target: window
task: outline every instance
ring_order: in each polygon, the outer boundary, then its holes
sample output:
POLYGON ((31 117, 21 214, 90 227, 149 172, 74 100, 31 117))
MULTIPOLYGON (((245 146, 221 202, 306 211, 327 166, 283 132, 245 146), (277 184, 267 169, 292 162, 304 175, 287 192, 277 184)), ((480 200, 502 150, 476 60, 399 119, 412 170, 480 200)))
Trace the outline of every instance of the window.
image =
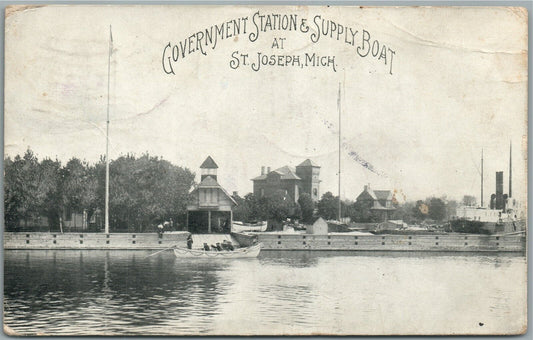
POLYGON ((316 197, 318 196, 318 193, 317 188, 313 188, 313 196, 316 197))

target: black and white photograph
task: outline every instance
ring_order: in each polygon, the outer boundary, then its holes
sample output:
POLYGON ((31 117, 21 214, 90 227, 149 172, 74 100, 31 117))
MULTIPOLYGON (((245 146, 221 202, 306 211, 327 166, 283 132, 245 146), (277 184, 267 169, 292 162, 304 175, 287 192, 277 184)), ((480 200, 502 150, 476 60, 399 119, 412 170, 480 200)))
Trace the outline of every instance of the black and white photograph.
POLYGON ((250 336, 518 335, 527 332, 528 10, 520 7, 406 6, 103 5, 13 5, 5 7, 4 78, 4 213, 3 332, 11 336, 250 336))

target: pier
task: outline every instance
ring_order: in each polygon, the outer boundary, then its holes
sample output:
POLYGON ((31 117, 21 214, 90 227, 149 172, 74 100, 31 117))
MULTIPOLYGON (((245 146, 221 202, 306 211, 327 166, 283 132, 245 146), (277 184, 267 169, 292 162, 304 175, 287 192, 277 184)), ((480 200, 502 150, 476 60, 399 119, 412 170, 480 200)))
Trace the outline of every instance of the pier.
MULTIPOLYGON (((212 234, 193 234, 194 243, 193 247, 198 248, 205 242, 211 244, 226 239, 237 245, 244 247, 249 246, 256 240, 262 244, 262 250, 270 251, 281 250, 338 251, 389 251, 474 252, 526 252, 526 238, 524 233, 497 235, 462 234, 458 233, 416 234, 378 234, 330 233, 325 235, 277 233, 273 232, 261 233, 253 233, 212 234)), ((184 231, 159 234, 155 233, 59 233, 37 232, 4 232, 4 249, 57 249, 132 250, 163 249, 175 246, 186 247, 186 240, 189 232, 184 231)))
POLYGON ((525 234, 490 235, 450 233, 436 234, 405 234, 401 235, 389 234, 383 234, 375 235, 371 234, 355 235, 351 233, 331 233, 323 235, 275 233, 235 233, 231 235, 242 245, 250 246, 255 239, 262 244, 262 250, 274 250, 353 251, 417 251, 422 252, 426 251, 435 252, 526 252, 526 239, 525 234))

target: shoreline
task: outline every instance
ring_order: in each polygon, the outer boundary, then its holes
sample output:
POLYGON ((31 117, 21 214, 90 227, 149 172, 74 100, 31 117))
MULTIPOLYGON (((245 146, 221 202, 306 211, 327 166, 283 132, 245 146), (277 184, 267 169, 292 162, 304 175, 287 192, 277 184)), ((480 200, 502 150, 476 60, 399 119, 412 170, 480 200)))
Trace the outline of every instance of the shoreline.
MULTIPOLYGON (((256 233, 248 233, 214 234, 193 234, 200 236, 208 235, 212 238, 226 238, 230 236, 242 247, 249 247, 256 241, 262 244, 262 250, 267 251, 285 250, 324 251, 356 251, 439 252, 526 252, 526 234, 496 235, 466 234, 453 233, 449 234, 392 234, 364 235, 352 233, 331 233, 320 235, 314 234, 256 233)), ((32 232, 4 232, 4 250, 160 250, 175 246, 186 247, 187 237, 190 233, 186 231, 161 233, 68 233, 32 232)))

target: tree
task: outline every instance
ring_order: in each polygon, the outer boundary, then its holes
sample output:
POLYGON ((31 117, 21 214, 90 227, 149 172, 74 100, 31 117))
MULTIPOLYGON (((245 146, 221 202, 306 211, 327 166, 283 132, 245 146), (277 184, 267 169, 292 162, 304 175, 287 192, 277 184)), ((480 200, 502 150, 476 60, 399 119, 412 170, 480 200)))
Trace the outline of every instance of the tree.
POLYGON ((267 214, 267 218, 280 222, 285 220, 289 217, 291 217, 294 215, 294 211, 290 211, 295 208, 296 204, 286 195, 284 190, 278 190, 266 197, 262 197, 259 201, 266 208, 267 214))
POLYGON ((234 196, 235 202, 236 200, 237 206, 233 210, 233 218, 238 221, 250 222, 258 216, 254 216, 255 198, 250 192, 243 198, 239 196, 234 196))
POLYGON ((428 205, 429 209, 429 213, 428 214, 430 218, 437 221, 441 221, 445 219, 446 215, 446 205, 444 201, 442 199, 433 197, 429 199, 429 203, 428 205))
POLYGON ((350 209, 351 214, 349 215, 352 221, 357 222, 366 223, 375 221, 375 218, 371 210, 373 203, 370 201, 357 201, 351 206, 354 208, 350 209))
MULTIPOLYGON (((49 225, 54 228, 59 228, 59 218, 63 211, 80 213, 87 210, 88 218, 98 209, 103 211, 105 203, 105 159, 101 158, 99 163, 92 166, 73 157, 63 168, 58 160, 44 159, 41 163, 29 148, 22 158, 17 155, 13 160, 9 157, 5 159, 5 191, 4 202, 6 227, 13 228, 19 226, 21 220, 29 221, 37 217, 48 217, 49 225)), ((110 163, 110 226, 114 229, 133 229, 141 231, 155 222, 172 219, 177 221, 185 215, 188 193, 194 182, 194 174, 187 169, 176 166, 165 160, 145 154, 138 158, 131 155, 122 156, 110 163)))
POLYGON ((339 198, 335 196, 329 191, 322 195, 321 199, 317 202, 318 214, 326 220, 332 220, 337 219, 338 215, 338 206, 339 198))
POLYGON ((12 161, 9 157, 5 160, 4 185, 5 193, 4 198, 5 220, 5 224, 8 229, 20 227, 21 220, 25 220, 25 227, 29 221, 33 225, 33 220, 39 217, 48 217, 48 225, 58 227, 59 215, 61 205, 59 184, 60 180, 59 172, 61 165, 59 161, 55 160, 45 159, 41 163, 29 148, 22 157, 17 155, 12 161))
POLYGON ((450 220, 453 217, 451 216, 456 216, 457 212, 458 202, 454 200, 448 200, 446 203, 446 219, 450 220))
POLYGON ((37 192, 35 199, 35 203, 38 204, 38 215, 47 217, 50 230, 59 228, 59 219, 62 210, 61 189, 61 178, 60 174, 61 170, 61 163, 56 160, 45 159, 39 164, 37 192))
POLYGON ((416 205, 414 202, 406 202, 403 204, 399 205, 395 211, 394 212, 392 218, 394 220, 402 220, 406 223, 408 223, 408 224, 417 222, 415 215, 416 210, 417 212, 416 205))
POLYGON ((110 163, 110 206, 111 224, 117 228, 124 229, 131 229, 142 231, 152 225, 171 218, 176 221, 185 214, 189 190, 194 182, 194 174, 187 169, 176 166, 165 160, 145 154, 138 158, 131 155, 122 156, 110 163))
POLYGON ((299 198, 298 201, 299 206, 300 206, 302 218, 303 222, 308 223, 312 222, 314 210, 314 203, 310 194, 306 193, 302 193, 299 198))
POLYGON ((429 208, 427 204, 423 201, 421 200, 417 200, 413 208, 413 215, 416 221, 421 221, 427 218, 429 213, 429 208))
POLYGON ((464 195, 463 197, 462 204, 465 206, 475 206, 477 205, 477 201, 475 196, 468 195, 464 195))

